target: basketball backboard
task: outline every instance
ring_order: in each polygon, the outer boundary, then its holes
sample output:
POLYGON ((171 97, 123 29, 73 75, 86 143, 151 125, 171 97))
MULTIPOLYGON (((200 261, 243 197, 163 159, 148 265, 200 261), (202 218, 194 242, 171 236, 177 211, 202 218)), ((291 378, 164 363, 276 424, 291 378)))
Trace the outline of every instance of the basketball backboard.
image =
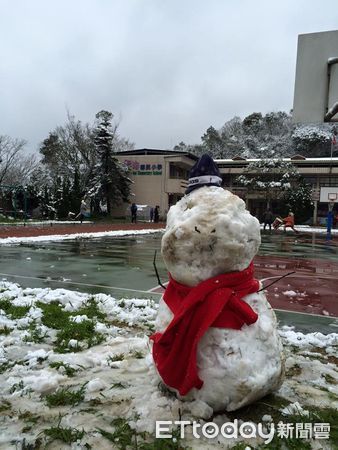
POLYGON ((338 201, 338 187, 321 187, 320 192, 320 202, 326 203, 330 203, 332 202, 337 203, 338 201))
POLYGON ((303 34, 298 36, 298 43, 293 111, 293 121, 297 123, 311 123, 338 122, 338 30, 317 33, 303 34))

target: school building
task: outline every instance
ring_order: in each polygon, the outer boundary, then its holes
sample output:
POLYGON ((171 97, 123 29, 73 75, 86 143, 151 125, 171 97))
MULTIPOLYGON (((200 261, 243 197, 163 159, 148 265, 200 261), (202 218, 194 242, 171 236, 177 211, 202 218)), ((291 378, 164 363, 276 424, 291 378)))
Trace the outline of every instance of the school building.
MULTIPOLYGON (((160 217, 164 220, 171 205, 175 204, 185 193, 188 182, 189 171, 198 159, 195 155, 186 152, 150 149, 138 149, 118 153, 116 157, 130 168, 130 177, 133 181, 131 202, 141 205, 160 206, 160 217)), ((283 159, 295 165, 307 184, 312 186, 314 206, 313 217, 313 223, 320 223, 327 213, 328 204, 320 201, 320 191, 322 187, 331 187, 333 192, 338 192, 338 158, 306 158, 300 155, 292 157, 283 159)), ((250 212, 260 219, 266 207, 265 193, 257 191, 252 191, 239 185, 236 181, 248 164, 258 160, 252 159, 245 159, 241 157, 236 157, 232 159, 223 159, 215 160, 219 168, 223 180, 222 186, 240 197, 245 201, 250 212)))

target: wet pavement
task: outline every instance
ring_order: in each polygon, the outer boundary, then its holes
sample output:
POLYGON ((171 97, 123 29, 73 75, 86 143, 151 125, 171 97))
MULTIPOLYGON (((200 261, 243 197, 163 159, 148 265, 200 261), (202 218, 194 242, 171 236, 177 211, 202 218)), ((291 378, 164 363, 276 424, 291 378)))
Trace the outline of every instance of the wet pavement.
POLYGON ((310 235, 301 237, 293 235, 284 235, 277 234, 273 235, 262 236, 262 245, 259 253, 254 260, 256 278, 262 279, 267 289, 267 297, 274 308, 285 310, 289 310, 311 314, 338 316, 338 249, 336 240, 327 242, 323 236, 310 235), (280 277, 291 272, 295 272, 282 279, 280 277), (273 285, 268 285, 275 281, 273 285))
MULTIPOLYGON (((13 246, 1 246, 0 259, 0 277, 17 282, 26 287, 60 287, 93 293, 101 292, 110 293, 115 296, 143 296, 158 283, 153 266, 154 250, 160 251, 161 233, 151 235, 138 235, 119 238, 100 238, 94 239, 22 244, 13 246)), ((338 295, 338 236, 331 241, 326 241, 325 235, 280 233, 262 234, 262 243, 259 253, 254 260, 256 278, 263 280, 269 301, 276 311, 281 322, 290 325, 295 324, 299 329, 310 331, 338 331, 338 295), (289 272, 294 272, 284 278, 280 278, 289 272)), ((162 282, 167 281, 167 272, 160 255, 157 256, 157 266, 162 282)))

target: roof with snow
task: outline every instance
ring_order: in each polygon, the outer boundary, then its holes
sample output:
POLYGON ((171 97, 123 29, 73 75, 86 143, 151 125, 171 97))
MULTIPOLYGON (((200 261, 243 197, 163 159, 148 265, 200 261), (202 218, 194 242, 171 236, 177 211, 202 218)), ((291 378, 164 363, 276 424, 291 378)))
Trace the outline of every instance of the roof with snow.
POLYGON ((142 148, 144 149, 139 149, 123 151, 118 153, 117 155, 153 155, 173 156, 178 155, 182 156, 184 155, 189 157, 192 159, 197 160, 198 158, 197 156, 185 151, 168 150, 154 149, 142 148))

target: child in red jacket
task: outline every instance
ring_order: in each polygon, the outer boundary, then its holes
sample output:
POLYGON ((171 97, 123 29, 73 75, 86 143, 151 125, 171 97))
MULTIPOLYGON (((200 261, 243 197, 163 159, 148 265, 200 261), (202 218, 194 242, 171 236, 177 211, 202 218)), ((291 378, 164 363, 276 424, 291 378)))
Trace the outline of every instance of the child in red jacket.
POLYGON ((289 212, 289 215, 283 219, 284 229, 285 232, 287 227, 288 227, 292 229, 295 233, 299 233, 298 232, 294 227, 295 220, 294 219, 294 214, 291 212, 289 212))

